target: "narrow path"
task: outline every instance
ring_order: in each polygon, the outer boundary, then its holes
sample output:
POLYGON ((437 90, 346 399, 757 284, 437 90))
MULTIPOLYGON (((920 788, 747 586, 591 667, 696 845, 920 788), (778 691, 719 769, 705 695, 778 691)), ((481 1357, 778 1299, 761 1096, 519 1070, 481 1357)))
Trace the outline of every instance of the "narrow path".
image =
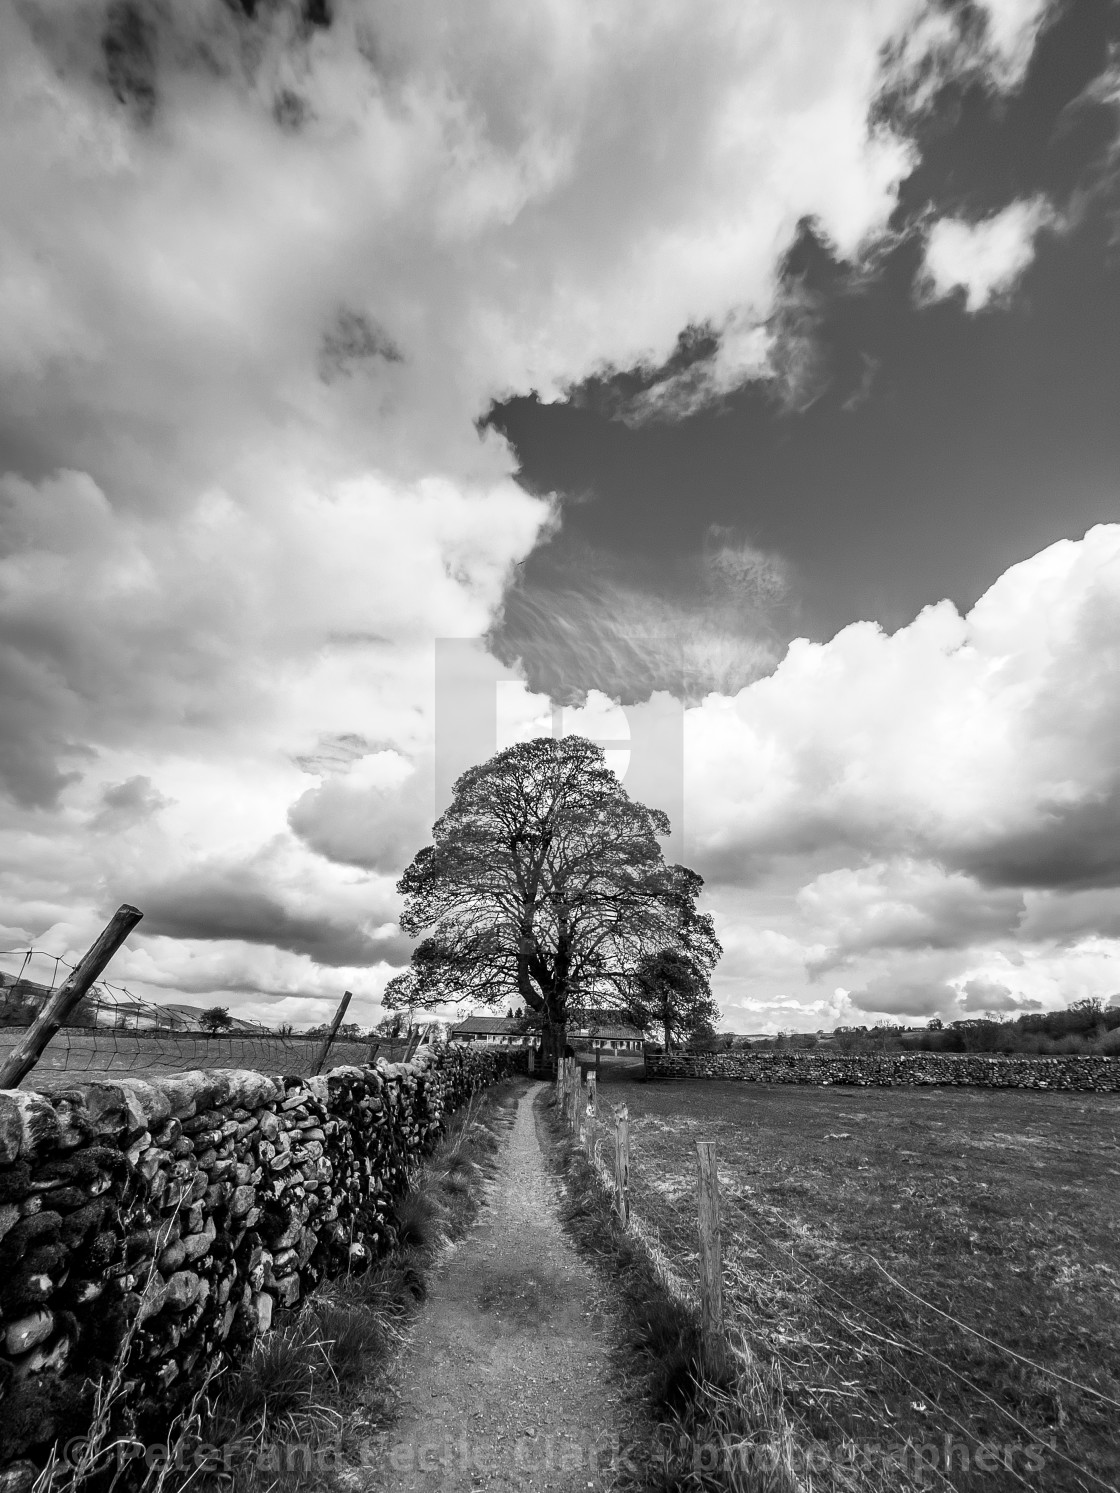
POLYGON ((564 1235, 557 1211, 558 1186, 546 1168, 537 1135, 532 1101, 544 1085, 537 1083, 521 1098, 480 1218, 433 1282, 399 1369, 400 1420, 382 1448, 364 1486, 392 1490, 584 1490, 609 1486, 614 1448, 631 1444, 633 1413, 609 1378, 608 1361, 613 1334, 612 1311, 601 1284, 564 1235))

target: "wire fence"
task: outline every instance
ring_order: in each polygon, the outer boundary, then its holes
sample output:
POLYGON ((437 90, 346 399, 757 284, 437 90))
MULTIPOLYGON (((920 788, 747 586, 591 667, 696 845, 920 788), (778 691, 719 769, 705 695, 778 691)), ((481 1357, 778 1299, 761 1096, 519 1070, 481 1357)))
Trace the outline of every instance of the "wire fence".
MULTIPOLYGON (((22 1086, 33 1089, 65 1074, 95 1079, 116 1075, 164 1074, 204 1068, 249 1069, 270 1074, 307 1076, 313 1071, 323 1036, 303 1037, 235 1017, 231 1028, 208 1034, 200 1024, 201 1008, 157 1005, 115 982, 102 980, 94 985, 65 1025, 57 1033, 22 1086)), ((0 1063, 9 1055, 45 1002, 75 966, 65 958, 35 948, 24 950, 0 950, 0 1063)), ((368 1063, 373 1054, 395 1061, 403 1054, 405 1042, 340 1039, 331 1045, 328 1066, 368 1063)))
MULTIPOLYGON (((715 1295, 722 1329, 737 1332, 744 1347, 742 1368, 755 1377, 760 1393, 780 1403, 783 1420, 804 1447, 827 1440, 838 1446, 890 1435, 901 1438, 907 1453, 886 1468, 867 1467, 857 1485, 839 1478, 835 1487, 875 1488, 877 1493, 995 1485, 959 1475, 961 1467, 921 1458, 922 1435, 899 1410, 903 1405, 935 1427, 951 1428, 965 1448, 982 1442, 1003 1447, 1001 1486, 1119 1492, 1113 1465, 1086 1466, 1087 1447, 1068 1440, 1047 1413, 1054 1386, 1092 1403, 1111 1423, 1120 1409, 1120 1395, 1071 1377, 994 1339, 899 1280, 869 1251, 849 1240, 847 1249, 874 1271, 896 1304, 888 1313, 865 1287, 855 1295, 840 1288, 800 1255, 798 1224, 771 1205, 732 1193, 721 1200, 716 1179, 715 1295), (943 1356, 918 1339, 917 1326, 926 1312, 946 1323, 943 1356), (999 1382, 977 1382, 986 1365, 964 1351, 969 1340, 983 1345, 988 1363, 1000 1361, 999 1382), (1042 1449, 1046 1468, 1043 1479, 1021 1459, 1027 1446, 1042 1449)), ((631 1210, 631 1137, 628 1107, 606 1104, 593 1074, 571 1059, 557 1072, 557 1099, 565 1121, 613 1199, 617 1218, 645 1247, 669 1292, 706 1317, 711 1308, 702 1202, 696 1250, 680 1247, 681 1235, 697 1237, 697 1219, 683 1200, 672 1204, 674 1245, 666 1250, 659 1230, 631 1210)), ((699 1193, 704 1194, 704 1165, 699 1166, 699 1193)), ((822 1489, 834 1486, 821 1478, 811 1486, 822 1489)))

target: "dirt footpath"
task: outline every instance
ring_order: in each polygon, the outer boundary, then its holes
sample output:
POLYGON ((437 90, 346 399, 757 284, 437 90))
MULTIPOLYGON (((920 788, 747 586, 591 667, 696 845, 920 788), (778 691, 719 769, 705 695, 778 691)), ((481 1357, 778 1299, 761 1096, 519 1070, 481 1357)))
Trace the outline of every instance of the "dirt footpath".
POLYGON ((365 1487, 398 1490, 535 1489, 566 1490, 610 1487, 615 1450, 633 1444, 635 1412, 611 1383, 608 1361, 615 1333, 603 1287, 564 1235, 557 1211, 558 1185, 548 1173, 537 1137, 533 1101, 544 1085, 536 1084, 521 1098, 480 1217, 435 1279, 399 1368, 400 1419, 393 1431, 381 1439, 365 1487))

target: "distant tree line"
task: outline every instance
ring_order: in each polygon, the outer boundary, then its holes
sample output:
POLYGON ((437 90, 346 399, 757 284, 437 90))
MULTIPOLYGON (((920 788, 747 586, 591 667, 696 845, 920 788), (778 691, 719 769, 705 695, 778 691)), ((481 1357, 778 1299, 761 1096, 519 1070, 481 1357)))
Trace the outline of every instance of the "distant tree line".
POLYGON ((912 1051, 974 1053, 1008 1053, 1044 1055, 1081 1054, 1120 1055, 1120 997, 1115 997, 1107 1008, 1099 998, 1080 999, 1064 1009, 1042 1013, 1025 1013, 1008 1020, 985 1017, 960 1019, 946 1024, 934 1017, 921 1032, 884 1023, 871 1027, 838 1027, 828 1040, 830 1046, 846 1052, 912 1051))

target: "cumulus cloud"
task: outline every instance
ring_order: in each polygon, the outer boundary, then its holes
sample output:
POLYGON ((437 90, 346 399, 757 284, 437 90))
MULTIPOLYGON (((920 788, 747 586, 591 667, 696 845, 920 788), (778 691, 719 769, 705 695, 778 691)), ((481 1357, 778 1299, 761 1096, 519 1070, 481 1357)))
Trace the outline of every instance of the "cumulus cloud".
POLYGON ((822 874, 801 888, 797 899, 802 916, 828 941, 825 951, 807 964, 811 974, 817 975, 850 961, 854 955, 877 949, 967 949, 974 944, 1014 933, 1024 911, 1023 894, 1011 888, 985 888, 963 872, 947 873, 933 862, 893 858, 866 866, 844 868, 822 874))
POLYGON ((398 964, 406 962, 411 945, 390 922, 384 931, 367 931, 360 922, 344 916, 342 908, 331 908, 323 897, 318 906, 308 905, 301 909, 289 907, 253 866, 201 862, 182 875, 139 888, 145 914, 145 934, 180 938, 265 944, 309 956, 315 963, 333 966, 353 966, 388 961, 398 964))
POLYGON ((1043 197, 1024 201, 1016 201, 986 219, 974 222, 948 216, 936 220, 928 232, 919 287, 920 298, 935 302, 963 289, 966 309, 973 314, 1011 291, 1034 259, 1036 237, 1042 229, 1056 225, 1056 215, 1043 197))
POLYGON ((107 832, 116 832, 142 822, 172 802, 157 790, 147 776, 138 774, 120 783, 105 786, 101 792, 101 806, 90 822, 92 829, 107 832))
POLYGON ((421 846, 429 841, 434 810, 432 787, 433 764, 429 755, 416 764, 391 751, 362 756, 346 773, 330 773, 319 786, 309 789, 292 804, 287 817, 290 827, 309 847, 331 860, 390 873, 401 871, 421 846))
MULTIPOLYGON (((324 970, 376 999, 384 959, 403 957, 384 880, 422 821, 420 780, 432 739, 433 639, 485 634, 513 569, 556 523, 555 505, 518 487, 507 443, 479 423, 495 397, 534 388, 551 400, 605 367, 663 367, 687 327, 711 327, 718 350, 708 397, 774 368, 779 265, 799 222, 809 217, 841 256, 853 256, 885 226, 915 149, 888 121, 867 126, 886 48, 923 13, 917 0, 893 0, 855 15, 807 0, 766 7, 610 4, 340 7, 329 25, 311 25, 296 3, 250 7, 29 0, 0 10, 0 671, 8 705, 0 722, 0 779, 7 807, 0 850, 0 922, 14 933, 79 950, 116 897, 151 904, 122 966, 152 987, 317 1002, 324 970), (395 802, 369 760, 385 751, 418 768, 395 802), (368 979, 338 962, 367 961, 368 979)), ((696 678, 729 691, 775 661, 769 641, 741 628, 727 661, 703 657, 696 678)), ((767 566, 737 539, 713 546, 713 572, 757 590, 767 566)))
POLYGON ((729 697, 714 694, 686 712, 686 858, 709 876, 717 926, 730 951, 721 970, 721 999, 734 1007, 743 988, 769 991, 766 1010, 793 991, 808 1014, 829 971, 842 971, 851 1008, 887 1017, 980 1010, 1032 1009, 1112 993, 1120 952, 1120 779, 1114 761, 1120 724, 1120 526, 1098 526, 1079 540, 1062 541, 1005 572, 965 617, 943 602, 891 635, 866 623, 847 628, 825 644, 793 643, 774 672, 729 697))
POLYGON ((974 874, 990 886, 1120 886, 1120 854, 1111 816, 1120 785, 1114 759, 1120 716, 1115 680, 1120 663, 1120 526, 1102 524, 1079 540, 1063 540, 1007 571, 963 618, 948 601, 926 608, 912 623, 890 635, 872 623, 853 624, 824 645, 796 639, 775 671, 729 698, 714 695, 686 714, 687 810, 694 853, 715 863, 726 880, 740 864, 744 878, 774 857, 825 850, 913 856, 974 874), (1021 848, 1028 842, 1038 860, 1026 866, 1021 848))
POLYGON ((962 988, 960 1004, 962 1009, 967 1012, 1001 1013, 1019 1010, 1021 1005, 1007 986, 996 981, 979 978, 974 978, 965 982, 962 988))
POLYGON ((943 981, 908 978, 899 978, 886 975, 877 978, 861 989, 848 993, 851 1004, 857 1011, 900 1018, 933 1016, 953 1010, 957 999, 956 989, 943 981))

